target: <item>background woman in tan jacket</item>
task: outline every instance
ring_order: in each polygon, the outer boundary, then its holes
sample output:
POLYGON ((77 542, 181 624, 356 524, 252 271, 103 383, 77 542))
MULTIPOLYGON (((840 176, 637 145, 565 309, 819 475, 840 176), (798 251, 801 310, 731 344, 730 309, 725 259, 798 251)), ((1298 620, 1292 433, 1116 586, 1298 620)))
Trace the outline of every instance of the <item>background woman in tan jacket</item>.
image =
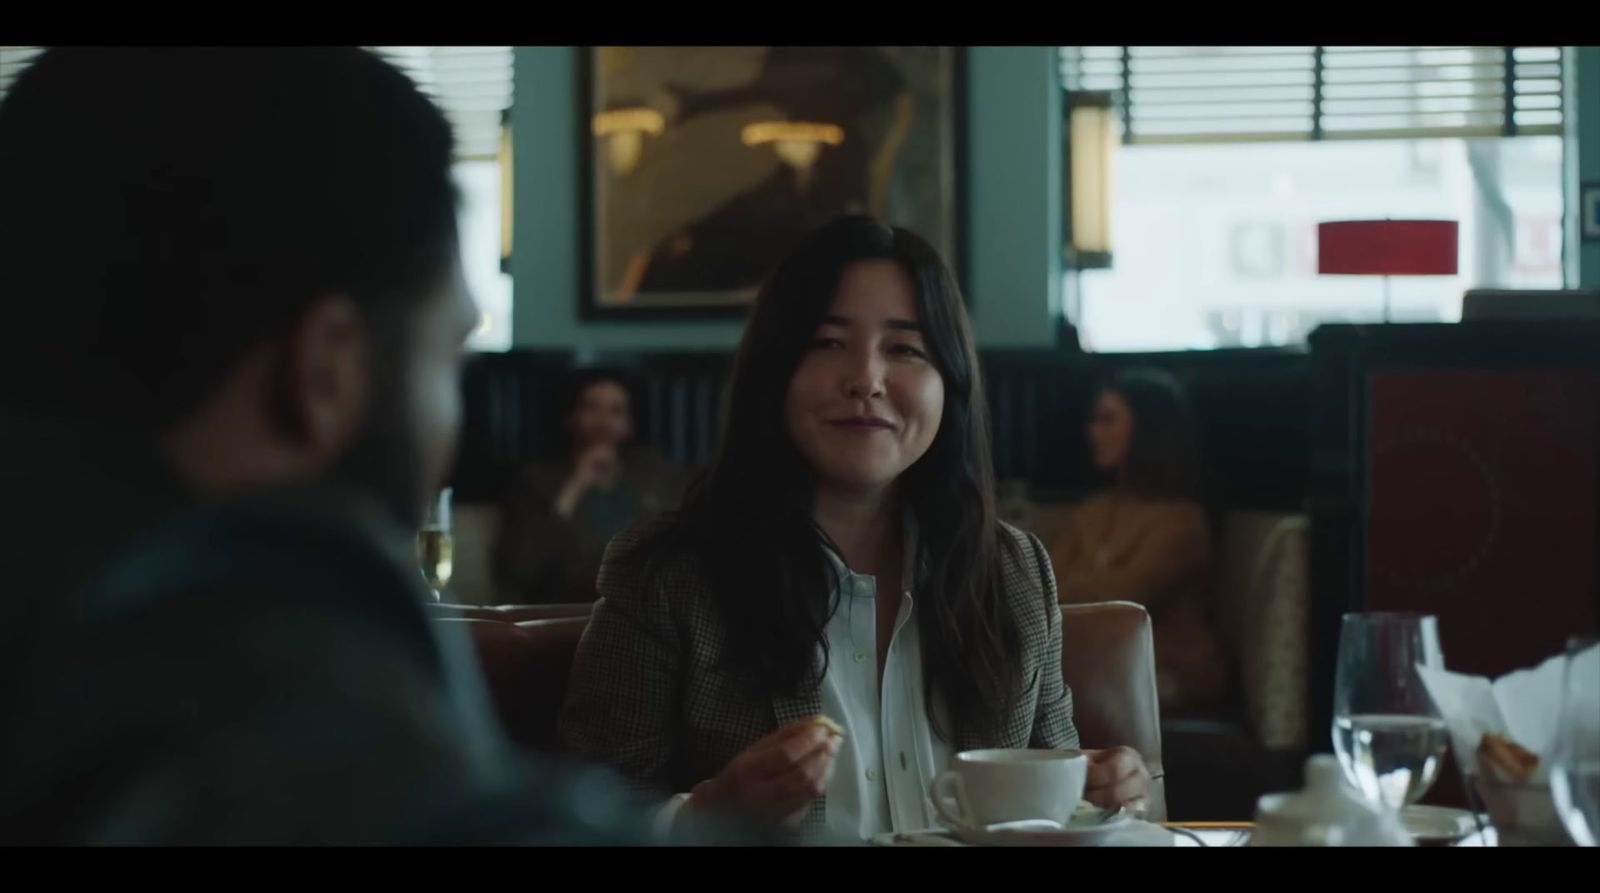
POLYGON ((1095 467, 1111 476, 1112 484, 1077 507, 1050 552, 1062 602, 1133 601, 1147 607, 1154 629, 1159 691, 1162 705, 1168 709, 1209 706, 1225 695, 1228 678, 1227 662, 1214 628, 1212 588, 1212 537, 1202 499, 1202 473, 1193 417, 1178 383, 1161 371, 1134 368, 1117 373, 1097 390, 1087 431, 1095 467))

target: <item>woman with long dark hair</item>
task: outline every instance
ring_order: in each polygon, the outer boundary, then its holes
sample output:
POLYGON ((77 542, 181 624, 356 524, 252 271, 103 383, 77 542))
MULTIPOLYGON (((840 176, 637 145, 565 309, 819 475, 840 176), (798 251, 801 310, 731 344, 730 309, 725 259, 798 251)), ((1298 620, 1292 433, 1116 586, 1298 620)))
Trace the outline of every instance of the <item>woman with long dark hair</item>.
POLYGON ((1164 708, 1210 707, 1226 693, 1227 664, 1214 629, 1211 594, 1212 544, 1203 491, 1203 475, 1193 414, 1177 381, 1155 369, 1126 369, 1111 376, 1097 388, 1088 433, 1094 464, 1111 479, 1111 485, 1079 505, 1050 552, 1063 602, 1131 601, 1143 604, 1151 614, 1155 641, 1159 695, 1164 708))
MULTIPOLYGON (((718 453, 675 515, 628 530, 612 541, 600 577, 601 598, 577 656, 562 719, 562 738, 575 753, 611 764, 642 785, 677 796, 681 808, 735 811, 854 837, 936 826, 926 791, 953 751, 996 747, 1076 748, 1071 695, 1062 682, 1060 614, 1050 565, 1040 541, 997 520, 985 407, 974 345, 959 290, 946 264, 923 238, 868 218, 847 216, 809 235, 778 268, 760 291, 737 355, 718 453), (820 713, 838 722, 842 731, 814 721, 820 713)), ((1140 756, 1126 747, 1092 752, 1087 799, 1108 806, 1141 805, 1151 782, 1140 756)))

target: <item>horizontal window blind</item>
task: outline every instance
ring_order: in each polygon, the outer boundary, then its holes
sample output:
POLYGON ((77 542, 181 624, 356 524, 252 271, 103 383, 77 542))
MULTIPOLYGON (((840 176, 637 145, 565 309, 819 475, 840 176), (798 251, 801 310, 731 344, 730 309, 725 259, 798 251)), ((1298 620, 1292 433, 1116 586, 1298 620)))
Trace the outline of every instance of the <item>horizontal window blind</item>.
POLYGON ((1126 144, 1146 144, 1242 141, 1506 136, 1560 133, 1563 125, 1561 47, 1384 46, 1122 47, 1062 47, 1062 75, 1068 90, 1110 91, 1117 98, 1126 144))
POLYGON ((25 46, 0 46, 0 101, 3 101, 11 85, 22 71, 43 51, 45 47, 25 46))
POLYGON ((403 47, 369 47, 407 73, 440 108, 451 122, 456 138, 457 160, 495 160, 498 156, 503 112, 510 108, 513 90, 513 54, 511 46, 441 46, 403 47))

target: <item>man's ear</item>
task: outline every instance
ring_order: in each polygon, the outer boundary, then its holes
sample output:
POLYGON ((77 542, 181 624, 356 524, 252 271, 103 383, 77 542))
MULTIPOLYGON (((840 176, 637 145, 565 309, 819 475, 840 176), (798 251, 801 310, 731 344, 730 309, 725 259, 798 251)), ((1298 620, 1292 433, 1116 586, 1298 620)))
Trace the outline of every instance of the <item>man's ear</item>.
POLYGON ((330 464, 354 442, 366 418, 373 389, 370 334, 364 320, 352 301, 340 295, 325 295, 310 303, 295 323, 284 346, 278 378, 278 414, 289 430, 285 433, 295 439, 323 465, 330 464))

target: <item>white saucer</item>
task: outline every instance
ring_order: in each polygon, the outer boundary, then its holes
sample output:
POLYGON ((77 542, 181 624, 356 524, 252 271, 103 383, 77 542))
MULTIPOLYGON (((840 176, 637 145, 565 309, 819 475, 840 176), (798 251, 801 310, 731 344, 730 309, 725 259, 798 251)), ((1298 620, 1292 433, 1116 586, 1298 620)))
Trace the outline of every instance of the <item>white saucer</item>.
POLYGON ((1444 845, 1458 841, 1476 832, 1477 826, 1470 812, 1464 810, 1435 806, 1413 805, 1401 810, 1400 817, 1403 828, 1421 845, 1444 845))
POLYGON ((934 828, 917 831, 879 834, 869 839, 868 843, 875 846, 1044 846, 1049 847, 1098 845, 1111 833, 1129 828, 1134 820, 1126 810, 1108 811, 1083 801, 1065 827, 1051 821, 1025 821, 978 827, 956 828, 934 828))
POLYGON ((1084 802, 1065 826, 1057 826, 1052 822, 1023 822, 954 829, 955 837, 973 846, 1095 846, 1111 834, 1126 827, 1132 818, 1125 810, 1108 811, 1084 802))

